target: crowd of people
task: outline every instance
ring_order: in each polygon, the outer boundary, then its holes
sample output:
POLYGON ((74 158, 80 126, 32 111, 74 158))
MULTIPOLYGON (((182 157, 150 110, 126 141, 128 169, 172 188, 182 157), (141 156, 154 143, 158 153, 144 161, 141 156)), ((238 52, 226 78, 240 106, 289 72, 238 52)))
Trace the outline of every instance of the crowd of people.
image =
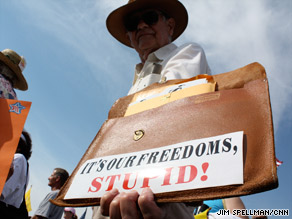
MULTIPOLYGON (((0 199, 0 212, 1 218, 10 219, 22 219, 29 218, 25 200, 25 192, 28 184, 29 176, 29 165, 28 161, 32 153, 32 141, 29 133, 25 130, 23 130, 15 153, 9 171, 0 199)), ((26 63, 25 59, 16 52, 10 49, 5 49, 0 52, 0 98, 17 100, 17 96, 15 89, 24 91, 28 89, 28 85, 23 73, 26 63)), ((64 218, 77 218, 77 216, 74 209, 60 207, 51 204, 49 200, 56 197, 60 189, 68 178, 69 176, 68 172, 64 169, 60 168, 55 168, 49 179, 48 185, 51 187, 51 192, 43 199, 35 213, 32 219, 49 218, 60 219, 64 213, 64 218), (70 217, 70 211, 72 215, 70 217)))
MULTIPOLYGON (((212 74, 204 51, 198 43, 188 43, 177 47, 173 42, 183 33, 188 23, 188 12, 182 3, 176 0, 130 0, 128 3, 111 12, 107 18, 106 23, 109 33, 121 43, 135 50, 141 61, 135 68, 135 72, 133 76, 133 84, 128 93, 132 94, 141 90, 156 82, 162 83, 172 79, 185 79, 193 77, 199 74, 212 74)), ((193 206, 183 203, 171 203, 157 204, 152 189, 146 188, 139 194, 135 191, 121 193, 115 188, 102 196, 100 206, 93 207, 92 219, 113 218, 149 218, 153 219, 192 218, 199 218, 198 215, 205 215, 205 218, 221 218, 215 212, 221 209, 244 209, 245 207, 241 199, 237 197, 212 201, 206 201, 200 206, 193 206)), ((24 194, 29 179, 29 167, 28 163, 31 153, 31 142, 30 135, 23 130, 9 173, 7 180, 0 199, 1 213, 5 212, 8 218, 20 218, 13 214, 22 214, 25 207, 24 194)), ((25 63, 25 59, 12 50, 7 49, 0 52, 0 98, 18 99, 14 89, 25 90, 29 87, 22 73, 25 63)), ((69 176, 68 172, 61 168, 55 168, 49 178, 49 185, 51 190, 39 205, 32 219, 45 218, 60 219, 64 214, 64 218, 77 218, 75 209, 69 207, 65 208, 53 205, 49 200, 54 199, 69 176)), ((249 218, 245 216, 236 216, 230 215, 223 218, 249 218)))

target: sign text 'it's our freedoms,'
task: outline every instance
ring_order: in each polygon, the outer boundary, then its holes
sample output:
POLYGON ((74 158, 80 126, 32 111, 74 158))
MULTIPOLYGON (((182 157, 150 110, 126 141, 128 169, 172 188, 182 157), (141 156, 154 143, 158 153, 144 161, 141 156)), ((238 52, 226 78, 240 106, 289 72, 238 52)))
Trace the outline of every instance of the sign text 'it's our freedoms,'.
POLYGON ((104 193, 116 187, 120 192, 125 191, 134 190, 141 192, 143 188, 150 187, 154 193, 160 193, 187 190, 228 185, 243 184, 243 131, 239 131, 222 135, 188 141, 162 147, 130 153, 120 154, 96 158, 86 161, 78 170, 65 196, 65 199, 88 198, 97 198, 102 197, 104 193))

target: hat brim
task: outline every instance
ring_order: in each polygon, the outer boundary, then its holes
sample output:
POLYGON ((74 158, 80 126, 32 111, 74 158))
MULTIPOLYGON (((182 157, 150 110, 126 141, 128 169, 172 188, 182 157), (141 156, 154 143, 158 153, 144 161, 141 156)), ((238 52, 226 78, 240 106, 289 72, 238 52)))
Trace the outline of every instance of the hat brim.
POLYGON ((13 86, 15 89, 23 90, 24 91, 28 89, 28 85, 26 80, 23 75, 20 68, 15 64, 13 64, 1 51, 0 53, 0 60, 5 64, 15 73, 16 77, 14 81, 12 82, 14 83, 13 86))
POLYGON ((188 16, 187 11, 183 4, 176 0, 137 0, 127 4, 113 11, 107 18, 106 22, 107 28, 111 35, 117 39, 118 41, 127 46, 132 47, 130 42, 126 35, 126 30, 124 26, 124 20, 125 16, 132 12, 141 10, 146 9, 156 9, 160 10, 164 12, 175 20, 175 27, 174 32, 172 37, 172 41, 178 38, 184 31, 187 25, 188 21, 188 16))

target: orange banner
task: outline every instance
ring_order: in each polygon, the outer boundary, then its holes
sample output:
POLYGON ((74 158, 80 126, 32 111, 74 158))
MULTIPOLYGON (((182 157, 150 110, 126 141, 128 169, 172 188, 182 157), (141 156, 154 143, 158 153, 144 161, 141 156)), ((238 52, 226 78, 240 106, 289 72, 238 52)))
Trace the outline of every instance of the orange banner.
POLYGON ((16 100, 4 99, 0 98, 0 194, 1 194, 6 181, 7 176, 16 150, 18 145, 19 139, 23 130, 25 122, 31 106, 31 102, 16 100))

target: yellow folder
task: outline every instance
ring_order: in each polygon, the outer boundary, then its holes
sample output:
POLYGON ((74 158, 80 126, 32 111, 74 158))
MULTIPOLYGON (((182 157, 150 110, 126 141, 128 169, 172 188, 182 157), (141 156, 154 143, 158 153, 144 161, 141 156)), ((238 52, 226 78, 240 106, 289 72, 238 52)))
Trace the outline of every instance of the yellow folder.
MULTIPOLYGON (((159 96, 159 95, 149 99, 144 100, 144 101, 132 104, 129 105, 126 111, 125 116, 127 116, 147 110, 158 107, 176 100, 195 95, 211 92, 215 91, 215 88, 216 82, 210 82, 202 84, 184 88, 176 91, 165 94, 159 96)), ((160 93, 161 89, 156 92, 160 93)), ((155 89, 154 92, 155 94, 155 89)))

